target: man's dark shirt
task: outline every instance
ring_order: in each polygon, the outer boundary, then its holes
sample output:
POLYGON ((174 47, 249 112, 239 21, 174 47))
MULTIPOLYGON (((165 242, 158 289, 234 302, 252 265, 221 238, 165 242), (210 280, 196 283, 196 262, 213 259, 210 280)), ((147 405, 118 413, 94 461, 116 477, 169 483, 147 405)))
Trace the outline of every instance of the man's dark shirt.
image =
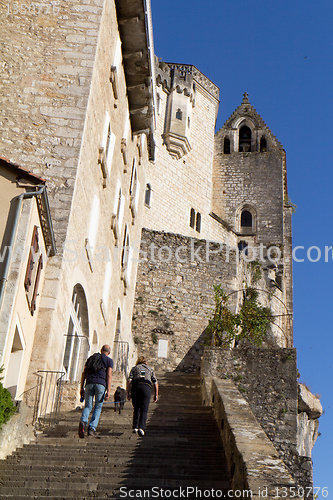
POLYGON ((108 367, 113 368, 113 360, 105 354, 103 353, 101 354, 103 363, 105 367, 105 369, 103 368, 99 371, 97 373, 93 373, 87 374, 86 379, 86 385, 91 384, 101 384, 105 386, 106 388, 106 375, 107 369, 108 367))

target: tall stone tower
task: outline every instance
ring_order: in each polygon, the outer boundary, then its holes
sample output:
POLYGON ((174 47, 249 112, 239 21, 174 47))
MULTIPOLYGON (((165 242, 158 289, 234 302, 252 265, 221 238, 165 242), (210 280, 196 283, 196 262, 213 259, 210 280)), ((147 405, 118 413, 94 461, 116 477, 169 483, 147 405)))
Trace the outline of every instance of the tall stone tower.
MULTIPOLYGON (((292 208, 289 201, 287 187, 286 158, 285 150, 250 103, 246 92, 241 104, 234 112, 215 136, 215 145, 213 181, 212 212, 227 224, 230 229, 237 237, 239 249, 250 246, 256 249, 254 255, 249 256, 268 263, 270 270, 270 278, 274 279, 283 292, 283 300, 290 314, 292 311, 292 267, 291 222, 292 208)), ((289 319, 288 338, 287 346, 292 346, 292 334, 289 319)))

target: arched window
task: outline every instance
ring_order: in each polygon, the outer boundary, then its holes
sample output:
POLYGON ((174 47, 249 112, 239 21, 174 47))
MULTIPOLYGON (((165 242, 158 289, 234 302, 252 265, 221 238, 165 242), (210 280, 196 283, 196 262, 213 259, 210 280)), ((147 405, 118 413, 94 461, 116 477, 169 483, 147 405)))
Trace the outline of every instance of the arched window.
POLYGON ((265 137, 266 136, 262 136, 260 140, 260 152, 262 152, 267 151, 267 141, 265 137))
POLYGON ((151 186, 148 182, 146 185, 146 186, 144 202, 145 206, 149 207, 150 209, 151 203, 151 186))
POLYGON ((194 229, 195 227, 195 211, 192 207, 190 213, 190 227, 194 229))
POLYGON ((81 285, 78 284, 74 286, 70 310, 70 315, 66 339, 65 351, 64 355, 63 364, 66 374, 66 379, 71 381, 71 382, 80 380, 81 375, 83 368, 89 349, 89 341, 88 316, 87 305, 84 291, 81 285))
POLYGON ((252 213, 247 210, 243 210, 241 216, 241 228, 252 228, 252 213))
POLYGON ((115 330, 115 336, 113 354, 114 367, 114 371, 120 373, 124 373, 127 378, 128 370, 129 343, 122 340, 122 317, 120 307, 117 311, 117 316, 115 330))
POLYGON ((251 129, 247 126, 245 125, 239 129, 239 151, 242 152, 250 152, 251 150, 251 140, 252 136, 251 129))
POLYGON ((196 231, 199 232, 201 231, 201 214, 199 213, 197 213, 196 218, 196 231))
POLYGON ((226 154, 230 154, 230 139, 226 137, 224 139, 223 149, 223 153, 226 154))

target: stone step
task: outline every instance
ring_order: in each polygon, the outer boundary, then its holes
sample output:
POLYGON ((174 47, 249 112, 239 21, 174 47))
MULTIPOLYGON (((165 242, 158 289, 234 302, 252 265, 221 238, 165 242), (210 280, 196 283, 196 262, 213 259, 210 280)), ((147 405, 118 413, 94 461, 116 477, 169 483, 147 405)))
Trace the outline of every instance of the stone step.
MULTIPOLYGON (((199 467, 203 462, 203 459, 191 458, 183 458, 167 459, 165 460, 161 457, 159 461, 152 457, 152 461, 157 463, 161 467, 168 467, 173 463, 179 467, 184 467, 191 468, 196 466, 199 467)), ((74 459, 62 460, 57 459, 53 460, 51 459, 47 460, 48 466, 49 468, 58 467, 63 467, 68 468, 75 460, 75 467, 86 468, 91 464, 91 460, 88 456, 86 459, 80 459, 75 457, 74 459)), ((95 464, 94 468, 98 467, 102 467, 108 464, 117 464, 117 461, 111 457, 107 457, 103 460, 94 460, 95 464)), ((31 458, 26 460, 21 460, 19 464, 12 462, 8 463, 5 470, 18 466, 27 467, 31 464, 31 458)), ((144 459, 144 455, 142 458, 138 457, 128 457, 131 466, 142 463, 144 459)), ((208 463, 212 468, 216 468, 216 463, 219 463, 219 460, 211 461, 212 460, 205 461, 204 463, 208 463)), ((38 466, 42 466, 45 464, 45 460, 34 460, 34 465, 38 466)), ((120 459, 118 463, 125 463, 120 459)), ((1 476, 1 470, 0 472, 0 478, 1 476)), ((221 459, 221 457, 217 458, 221 459)))
MULTIPOLYGON (((128 478, 132 480, 142 479, 151 480, 155 480, 161 477, 165 480, 176 480, 180 481, 196 480, 199 484, 198 475, 201 472, 189 472, 188 469, 181 469, 175 470, 155 467, 143 473, 140 469, 135 470, 131 469, 130 472, 114 470, 106 475, 89 475, 89 483, 99 484, 105 482, 106 478, 110 483, 110 480, 118 484, 119 481, 123 481, 128 478)), ((34 478, 1 478, 1 492, 4 487, 41 488, 45 488, 52 489, 57 488, 64 483, 64 478, 59 476, 54 478, 50 476, 45 478, 38 477, 34 478)), ((71 489, 85 489, 85 485, 87 480, 87 475, 80 477, 67 476, 65 482, 67 487, 71 489)), ((204 480, 216 481, 228 478, 222 478, 218 471, 214 472, 209 472, 205 471, 204 480)))
MULTIPOLYGON (((36 496, 39 500, 42 495, 48 498, 80 498, 84 497, 91 498, 110 498, 111 494, 115 494, 120 488, 137 490, 142 489, 146 490, 160 488, 168 489, 183 488, 192 488, 202 490, 208 489, 211 491, 212 487, 212 483, 209 479, 200 481, 196 479, 185 478, 181 479, 157 478, 148 478, 144 475, 140 478, 128 478, 121 480, 114 478, 105 483, 86 482, 78 484, 66 482, 66 485, 57 483, 58 487, 52 487, 51 483, 45 484, 27 486, 25 485, 13 486, 13 485, 1 487, 1 499, 3 495, 10 495, 16 499, 20 495, 29 500, 36 496)), ((230 482, 221 480, 214 480, 214 490, 221 490, 226 492, 230 482)))
MULTIPOLYGON (((125 477, 130 474, 130 477, 142 477, 142 469, 140 465, 128 467, 128 465, 122 464, 121 465, 109 467, 107 471, 101 472, 86 470, 71 472, 66 470, 58 471, 47 470, 37 471, 17 471, 16 475, 13 471, 6 471, 8 474, 1 473, 1 485, 5 486, 9 483, 26 482, 24 483, 41 482, 53 482, 65 479, 71 482, 81 482, 86 480, 89 475, 89 480, 101 482, 106 475, 121 477, 125 477)), ((192 478, 205 477, 205 479, 214 478, 227 479, 226 474, 217 468, 213 469, 208 466, 204 467, 197 465, 190 468, 186 467, 167 466, 162 464, 154 464, 153 468, 146 472, 147 477, 158 475, 163 471, 163 478, 170 478, 185 477, 192 478)))
POLYGON ((78 427, 81 411, 63 412, 59 425, 38 435, 36 443, 24 446, 5 461, 0 462, 0 500, 7 498, 18 500, 22 498, 32 500, 76 498, 81 500, 93 498, 120 499, 120 488, 139 490, 158 488, 175 488, 186 487, 229 490, 229 478, 218 429, 211 408, 203 407, 201 403, 199 375, 172 373, 159 377, 160 397, 157 403, 150 406, 146 434, 143 438, 133 434, 131 428, 133 408, 127 401, 121 415, 110 406, 103 407, 96 438, 78 439, 78 427))

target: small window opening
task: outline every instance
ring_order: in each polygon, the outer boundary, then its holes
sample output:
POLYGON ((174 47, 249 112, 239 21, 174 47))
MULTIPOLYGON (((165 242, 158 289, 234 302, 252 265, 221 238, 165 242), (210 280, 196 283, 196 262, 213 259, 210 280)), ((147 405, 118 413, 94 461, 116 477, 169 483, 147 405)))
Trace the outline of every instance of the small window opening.
POLYGON ((260 152, 264 152, 267 151, 267 141, 265 137, 263 136, 262 135, 260 142, 260 152))
POLYGON ((192 207, 190 213, 190 227, 194 229, 195 225, 195 211, 192 207))
POLYGON ((201 231, 201 214, 199 213, 197 213, 196 218, 196 231, 199 232, 201 231))
POLYGON ((151 185, 148 183, 146 186, 145 195, 144 204, 148 207, 150 207, 151 199, 151 185))
POLYGON ((240 130, 239 133, 239 151, 242 152, 250 152, 251 150, 251 135, 252 137, 251 131, 249 127, 244 125, 240 130))
POLYGON ((230 154, 230 139, 226 137, 225 139, 224 137, 223 153, 226 154, 230 154))
POLYGON ((182 116, 183 114, 181 109, 179 107, 176 112, 176 119, 181 120, 182 120, 182 116))
POLYGON ((157 93, 156 96, 157 100, 156 98, 157 104, 157 113, 159 116, 160 112, 161 98, 161 97, 159 93, 157 93))
POLYGON ((190 117, 188 117, 188 128, 190 128, 190 117))
POLYGON ((248 210, 244 210, 241 215, 241 227, 244 228, 252 228, 252 215, 248 210))
POLYGON ((248 245, 246 241, 240 241, 238 245, 238 248, 239 252, 243 252, 243 250, 246 256, 248 253, 248 245))

